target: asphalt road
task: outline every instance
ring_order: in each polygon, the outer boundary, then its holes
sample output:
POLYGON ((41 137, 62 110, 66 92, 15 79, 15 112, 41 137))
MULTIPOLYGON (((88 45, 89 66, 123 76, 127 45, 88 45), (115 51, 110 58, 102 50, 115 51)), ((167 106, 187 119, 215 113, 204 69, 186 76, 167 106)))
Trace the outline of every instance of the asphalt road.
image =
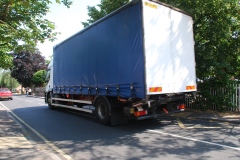
POLYGON ((42 150, 54 153, 61 159, 115 159, 121 159, 132 160, 136 159, 150 160, 154 159, 158 160, 165 159, 222 159, 240 159, 240 126, 236 125, 218 122, 195 120, 194 121, 177 119, 171 119, 167 118, 156 120, 132 121, 127 124, 116 126, 106 126, 99 124, 95 118, 88 114, 61 109, 55 110, 49 110, 43 99, 23 96, 25 95, 18 95, 11 101, 0 101, 3 105, 12 111, 24 128, 28 139, 42 150))

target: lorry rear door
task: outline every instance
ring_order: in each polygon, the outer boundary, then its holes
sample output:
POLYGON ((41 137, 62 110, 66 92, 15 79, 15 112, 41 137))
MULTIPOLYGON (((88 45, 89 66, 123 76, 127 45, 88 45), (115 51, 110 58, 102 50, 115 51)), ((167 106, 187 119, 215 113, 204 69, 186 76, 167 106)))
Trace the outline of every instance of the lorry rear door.
POLYGON ((143 14, 144 42, 145 64, 146 86, 146 91, 147 95, 157 94, 185 92, 196 91, 196 83, 195 62, 194 47, 193 26, 193 22, 192 17, 182 12, 161 4, 143 0, 143 14))

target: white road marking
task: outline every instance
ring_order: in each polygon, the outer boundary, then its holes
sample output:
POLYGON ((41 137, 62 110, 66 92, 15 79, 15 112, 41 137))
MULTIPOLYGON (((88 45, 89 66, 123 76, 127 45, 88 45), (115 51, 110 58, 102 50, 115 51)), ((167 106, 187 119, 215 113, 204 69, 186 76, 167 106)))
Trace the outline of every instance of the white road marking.
POLYGON ((14 116, 14 118, 15 118, 22 123, 27 127, 33 132, 40 138, 48 145, 62 156, 68 160, 72 160, 73 158, 68 155, 63 151, 56 146, 52 143, 49 141, 43 136, 29 125, 20 118, 9 109, 6 107, 0 102, 0 103, 2 106, 4 108, 14 116))
POLYGON ((186 128, 182 122, 181 122, 179 118, 175 118, 177 119, 177 122, 180 128, 185 129, 186 128))
POLYGON ((191 127, 184 127, 187 129, 235 129, 233 128, 237 129, 235 128, 240 128, 240 126, 193 126, 191 127))
POLYGON ((24 101, 28 102, 32 102, 34 101, 26 100, 24 101))
POLYGON ((218 146, 222 147, 236 150, 240 151, 240 148, 238 147, 233 147, 229 146, 216 143, 208 142, 209 141, 204 141, 193 138, 185 137, 177 135, 164 132, 153 130, 147 130, 148 132, 155 133, 159 134, 166 135, 173 137, 184 139, 192 141, 199 142, 212 145, 218 146))
MULTIPOLYGON (((35 101, 25 100, 25 102, 35 103, 35 101)), ((45 103, 37 103, 41 105, 45 105, 45 103)))

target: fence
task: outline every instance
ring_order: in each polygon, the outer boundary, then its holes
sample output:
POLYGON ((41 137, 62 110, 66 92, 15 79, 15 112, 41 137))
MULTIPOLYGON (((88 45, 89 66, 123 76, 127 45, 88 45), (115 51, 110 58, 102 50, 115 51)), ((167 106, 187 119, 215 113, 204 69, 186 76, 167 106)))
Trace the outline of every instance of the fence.
MULTIPOLYGON (((197 98, 195 99, 191 97, 187 97, 185 103, 187 108, 196 108, 207 109, 216 110, 220 108, 223 110, 238 112, 240 111, 240 84, 232 84, 228 86, 230 87, 224 88, 209 88, 209 94, 208 92, 209 97, 208 100, 214 99, 214 97, 217 97, 219 93, 220 94, 226 95, 229 101, 228 104, 230 105, 226 106, 220 106, 217 104, 216 104, 214 100, 208 105, 207 105, 203 102, 206 101, 206 98, 203 98, 201 93, 201 89, 198 90, 197 98)), ((218 102, 224 101, 223 100, 223 99, 219 99, 218 102)))

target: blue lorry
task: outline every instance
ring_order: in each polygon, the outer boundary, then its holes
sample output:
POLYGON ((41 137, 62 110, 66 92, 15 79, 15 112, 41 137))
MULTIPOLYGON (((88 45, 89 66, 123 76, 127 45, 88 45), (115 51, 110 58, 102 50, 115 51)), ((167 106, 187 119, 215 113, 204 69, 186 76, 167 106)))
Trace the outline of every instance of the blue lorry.
POLYGON ((155 118, 165 114, 177 112, 185 109, 184 101, 187 96, 194 96, 196 92, 196 81, 193 24, 192 17, 187 13, 178 9, 158 1, 150 0, 134 0, 75 34, 54 47, 53 52, 53 59, 48 68, 48 82, 45 92, 45 101, 51 109, 62 107, 94 114, 102 124, 116 124, 125 123, 130 119, 142 120, 143 119, 155 118))

